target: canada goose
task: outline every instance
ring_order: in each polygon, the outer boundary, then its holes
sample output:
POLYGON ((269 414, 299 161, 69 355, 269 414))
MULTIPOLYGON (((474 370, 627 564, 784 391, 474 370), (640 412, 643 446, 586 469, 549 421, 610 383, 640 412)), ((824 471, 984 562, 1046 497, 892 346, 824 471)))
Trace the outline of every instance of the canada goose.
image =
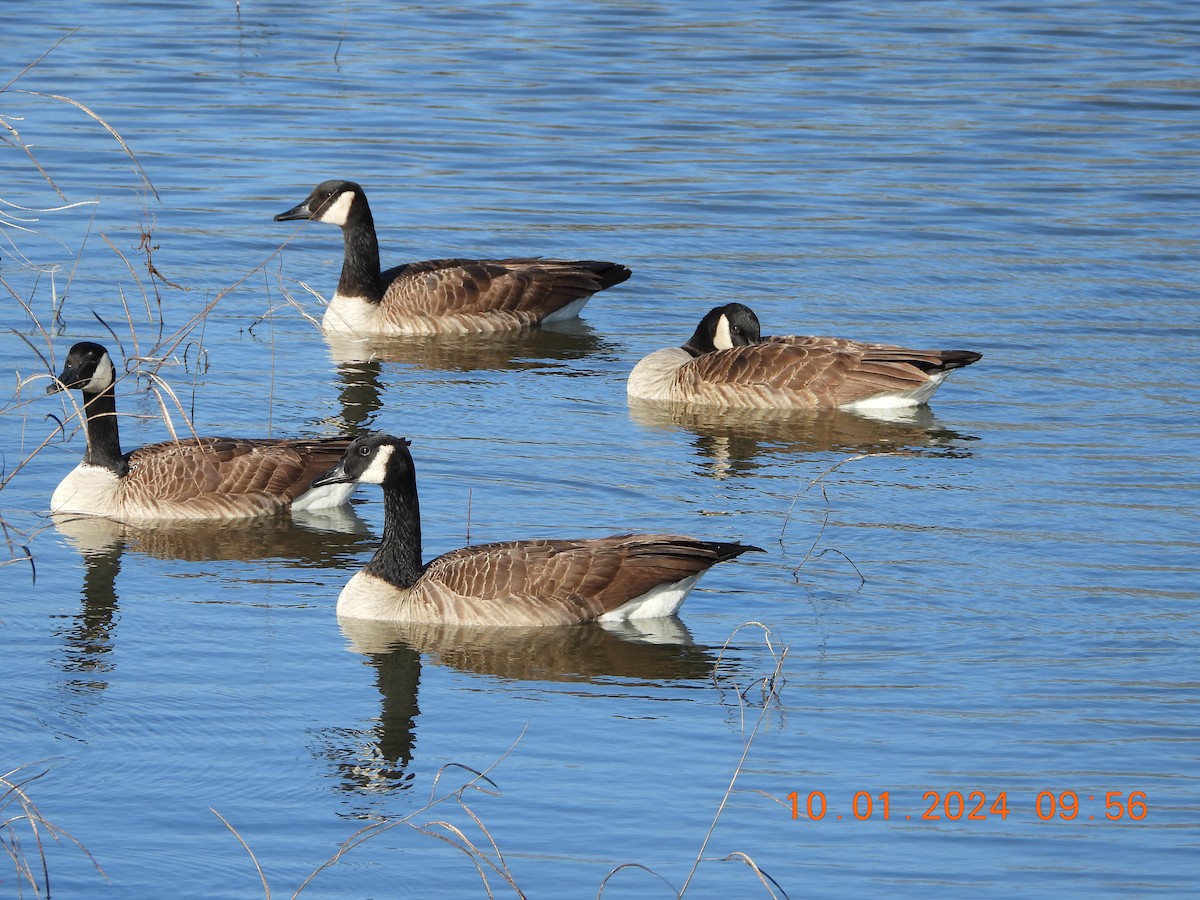
POLYGON ((631 372, 626 387, 630 398, 675 401, 748 408, 869 408, 910 407, 926 403, 951 370, 970 365, 982 357, 976 351, 921 351, 883 344, 859 343, 841 338, 784 336, 761 337, 759 320, 753 311, 741 303, 732 303, 709 310, 683 347, 658 350, 643 358, 631 372))
POLYGON ((339 617, 472 625, 572 625, 596 620, 612 621, 673 616, 704 571, 713 565, 759 548, 737 543, 713 542, 666 534, 623 535, 583 540, 520 540, 472 546, 449 552, 423 565, 419 507, 414 466, 406 439, 375 433, 354 440, 337 466, 313 485, 373 483, 384 487, 384 528, 381 543, 372 560, 345 585, 336 604, 339 617))
POLYGON ((594 293, 625 281, 632 274, 628 268, 611 262, 526 258, 493 260, 443 259, 409 263, 381 272, 378 240, 367 198, 360 184, 342 180, 327 180, 316 186, 302 203, 274 217, 275 221, 309 219, 341 226, 344 239, 344 261, 339 283, 322 321, 325 332, 363 336, 417 335, 506 331, 575 317, 594 293))
POLYGON ((346 504, 354 487, 333 486, 310 490, 311 481, 339 459, 350 439, 284 440, 280 439, 188 438, 149 445, 124 454, 120 449, 115 399, 115 368, 105 347, 93 342, 79 342, 71 348, 60 376, 47 392, 79 388, 83 393, 87 447, 83 461, 61 481, 51 497, 51 512, 86 514, 126 520, 181 519, 229 519, 269 514, 285 510, 315 510, 346 504))

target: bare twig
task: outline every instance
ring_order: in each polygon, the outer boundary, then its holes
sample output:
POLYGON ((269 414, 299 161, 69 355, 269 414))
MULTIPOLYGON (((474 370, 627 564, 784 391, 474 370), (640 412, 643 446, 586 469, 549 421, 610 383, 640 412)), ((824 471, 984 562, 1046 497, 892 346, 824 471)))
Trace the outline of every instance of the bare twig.
MULTIPOLYGON (((779 537, 779 544, 784 547, 784 535, 794 508, 800 497, 807 493, 813 486, 819 484, 824 505, 824 514, 818 531, 800 563, 792 570, 793 580, 799 581, 799 571, 814 556, 814 552, 829 523, 832 509, 823 479, 843 465, 872 456, 885 455, 890 454, 861 454, 844 458, 812 479, 793 499, 784 518, 779 537)), ((829 548, 815 554, 815 558, 819 558, 830 552, 837 553, 849 563, 860 580, 860 587, 867 582, 861 571, 850 557, 840 550, 829 548)))
POLYGON ((786 514, 781 528, 779 540, 781 547, 784 543, 784 534, 788 525, 794 508, 800 497, 830 474, 846 464, 866 458, 870 455, 882 455, 880 454, 861 454, 850 457, 845 457, 819 474, 794 496, 786 514))

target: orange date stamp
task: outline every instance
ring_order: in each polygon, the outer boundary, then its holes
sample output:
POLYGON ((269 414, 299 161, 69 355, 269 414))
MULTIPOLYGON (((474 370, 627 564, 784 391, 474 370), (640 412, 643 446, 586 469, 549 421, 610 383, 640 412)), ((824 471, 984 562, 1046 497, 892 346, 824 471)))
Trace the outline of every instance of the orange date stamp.
POLYGON ((1150 813, 1145 791, 1107 791, 1082 794, 1073 790, 1058 791, 1042 790, 1034 797, 1010 803, 1008 790, 990 793, 984 791, 928 790, 923 793, 921 801, 907 810, 894 809, 892 792, 857 791, 843 810, 839 811, 822 790, 814 790, 804 794, 796 790, 787 795, 792 819, 869 821, 976 822, 1007 819, 1010 814, 1034 814, 1039 821, 1143 821, 1150 813))

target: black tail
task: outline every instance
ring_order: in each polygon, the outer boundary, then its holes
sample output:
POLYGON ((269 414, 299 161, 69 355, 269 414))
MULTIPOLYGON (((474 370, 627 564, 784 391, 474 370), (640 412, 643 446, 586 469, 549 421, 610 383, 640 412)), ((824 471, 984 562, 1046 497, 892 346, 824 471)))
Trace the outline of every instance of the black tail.
POLYGON ((717 561, 721 562, 733 559, 746 552, 766 552, 761 548, 751 545, 747 545, 735 542, 706 542, 717 555, 717 561))
POLYGON ((940 369, 947 371, 967 366, 976 362, 982 358, 982 354, 977 352, 961 350, 952 350, 941 352, 942 362, 940 369))
POLYGON ((620 264, 604 261, 588 261, 579 261, 578 265, 592 272, 601 285, 601 290, 606 289, 627 280, 632 274, 630 269, 620 264))

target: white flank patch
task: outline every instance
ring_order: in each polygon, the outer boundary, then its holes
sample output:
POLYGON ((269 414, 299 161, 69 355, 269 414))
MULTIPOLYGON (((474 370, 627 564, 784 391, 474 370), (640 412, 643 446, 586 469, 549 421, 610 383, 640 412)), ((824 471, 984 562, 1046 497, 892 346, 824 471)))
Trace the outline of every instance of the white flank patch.
POLYGON ((733 341, 727 316, 723 313, 718 320, 713 340, 714 347, 719 350, 730 349, 733 347, 733 341))
POLYGON ((388 463, 395 449, 392 445, 381 445, 377 450, 370 464, 358 479, 356 483, 375 484, 382 484, 386 477, 388 463))
POLYGON ((379 305, 361 297, 351 297, 335 293, 323 316, 323 328, 326 333, 341 335, 366 335, 378 333, 379 305))
POLYGON ((644 594, 629 601, 621 606, 598 617, 598 621, 603 622, 658 618, 674 616, 703 573, 697 573, 678 582, 657 586, 644 594))
POLYGON ((89 393, 97 394, 102 392, 115 383, 115 369, 109 355, 106 351, 98 363, 91 379, 83 386, 82 390, 89 393))
POLYGON ((51 511, 56 512, 107 516, 120 514, 118 494, 122 480, 108 468, 80 463, 62 480, 53 493, 51 500, 51 511))
POLYGON ((852 410, 859 409, 865 410, 901 408, 918 406, 927 402, 947 376, 948 372, 943 371, 931 374, 929 380, 918 387, 908 391, 892 394, 882 394, 844 405, 840 408, 852 410))
POLYGON ((591 295, 574 300, 558 310, 544 317, 541 321, 545 323, 552 323, 577 318, 579 314, 590 299, 591 295))
POLYGON ((343 227, 347 223, 349 212, 356 193, 350 189, 342 192, 336 200, 326 206, 319 216, 318 221, 343 227))
POLYGON ((296 498, 291 505, 291 509, 296 512, 330 509, 344 505, 348 502, 356 486, 354 482, 344 484, 332 484, 310 489, 296 498))

